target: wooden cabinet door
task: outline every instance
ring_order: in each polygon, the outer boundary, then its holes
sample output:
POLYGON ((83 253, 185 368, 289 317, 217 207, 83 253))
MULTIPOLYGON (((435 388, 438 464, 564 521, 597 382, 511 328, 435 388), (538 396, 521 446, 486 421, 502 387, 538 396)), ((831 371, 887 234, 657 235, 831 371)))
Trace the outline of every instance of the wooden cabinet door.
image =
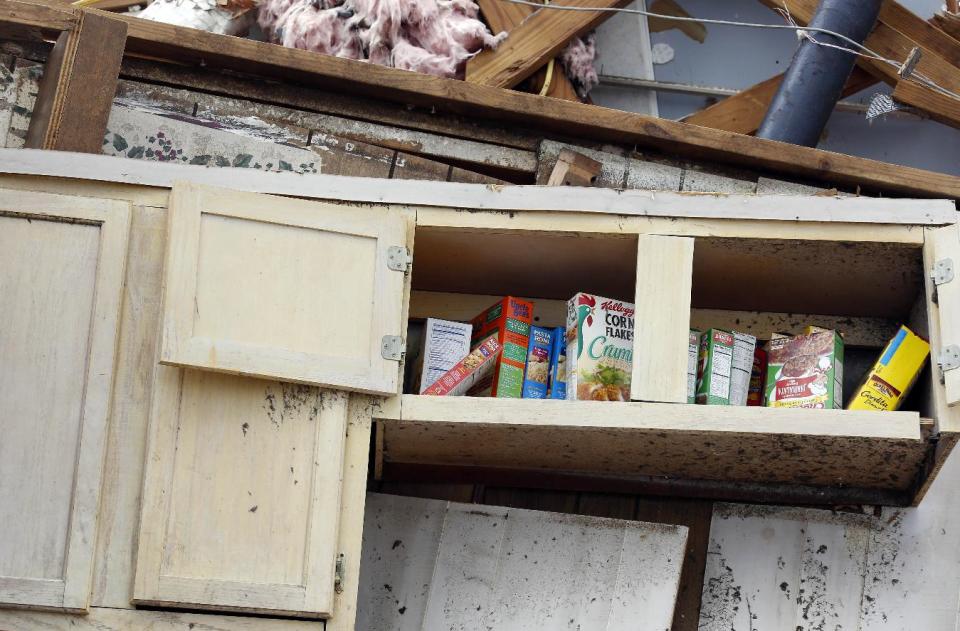
POLYGON ((166 261, 161 363, 378 394, 396 394, 398 386, 399 361, 384 357, 383 341, 403 334, 402 309, 404 276, 406 271, 406 224, 400 214, 383 209, 312 202, 184 184, 175 185, 171 194, 168 249, 166 261))
POLYGON ((138 604, 310 617, 328 617, 332 612, 336 551, 341 499, 341 486, 348 394, 299 384, 284 383, 199 370, 157 366, 142 507, 134 599, 138 604))
POLYGON ((130 206, 126 202, 4 190, 0 192, 0 493, 0 604, 85 611, 89 600, 98 511, 123 276, 130 219, 130 206))
POLYGON ((953 367, 960 359, 960 226, 954 224, 943 228, 929 228, 925 230, 924 265, 926 271, 928 324, 933 366, 933 398, 940 431, 960 432, 960 386, 960 366, 953 367))
POLYGON ((638 241, 638 256, 635 299, 636 304, 631 399, 641 401, 685 403, 687 399, 687 387, 688 337, 690 320, 694 238, 640 234, 638 241))

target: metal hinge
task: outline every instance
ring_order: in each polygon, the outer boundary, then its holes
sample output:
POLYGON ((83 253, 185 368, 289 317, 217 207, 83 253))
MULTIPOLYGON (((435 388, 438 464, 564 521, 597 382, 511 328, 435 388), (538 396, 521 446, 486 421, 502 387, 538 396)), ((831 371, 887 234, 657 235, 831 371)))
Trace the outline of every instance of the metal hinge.
POLYGON ((381 354, 383 358, 388 360, 399 361, 403 359, 405 352, 405 344, 404 339, 400 336, 386 335, 382 337, 381 346, 381 354))
POLYGON ((954 266, 951 258, 946 258, 936 261, 932 269, 930 270, 929 275, 934 284, 934 289, 932 297, 932 301, 938 305, 938 296, 937 287, 950 282, 954 279, 954 266))
POLYGON ((387 264, 388 268, 394 271, 408 272, 412 263, 412 258, 407 248, 402 246, 390 246, 387 250, 387 264))
POLYGON ((960 368, 960 346, 956 345, 948 345, 941 349, 937 360, 937 364, 940 370, 940 380, 942 384, 945 381, 944 372, 960 368))
POLYGON ((337 594, 342 593, 344 588, 343 586, 345 578, 344 576, 345 572, 345 555, 341 552, 337 557, 335 566, 334 589, 337 594))

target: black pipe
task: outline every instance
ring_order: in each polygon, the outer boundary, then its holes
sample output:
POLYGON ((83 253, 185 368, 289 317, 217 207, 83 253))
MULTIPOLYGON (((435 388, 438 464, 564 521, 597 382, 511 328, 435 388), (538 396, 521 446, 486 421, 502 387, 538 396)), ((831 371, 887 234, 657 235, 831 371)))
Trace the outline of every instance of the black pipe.
MULTIPOLYGON (((815 147, 850 75, 857 57, 852 53, 816 44, 804 38, 800 44, 759 128, 756 136, 803 146, 815 147)), ((834 31, 862 43, 875 24, 882 0, 822 0, 809 26, 834 31)), ((810 33, 817 41, 853 49, 852 45, 839 38, 821 33, 810 33)))

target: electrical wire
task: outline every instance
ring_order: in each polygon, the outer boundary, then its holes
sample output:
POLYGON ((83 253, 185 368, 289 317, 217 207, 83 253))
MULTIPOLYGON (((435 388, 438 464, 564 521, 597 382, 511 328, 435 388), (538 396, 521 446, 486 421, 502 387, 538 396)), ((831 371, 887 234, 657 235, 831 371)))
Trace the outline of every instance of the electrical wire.
MULTIPOLYGON (((611 7, 591 7, 544 4, 531 0, 502 0, 500 1, 543 9, 570 11, 610 13, 625 13, 676 21, 728 26, 795 31, 798 36, 806 39, 816 45, 832 48, 887 64, 900 70, 902 63, 884 57, 852 38, 832 30, 816 27, 802 27, 796 24, 786 7, 775 9, 791 23, 782 25, 744 22, 730 20, 700 18, 662 14, 639 9, 611 7), (817 33, 834 37, 853 46, 856 50, 815 39, 810 33, 817 33)), ((960 95, 941 86, 921 73, 915 71, 908 77, 946 96, 960 100, 960 95)))

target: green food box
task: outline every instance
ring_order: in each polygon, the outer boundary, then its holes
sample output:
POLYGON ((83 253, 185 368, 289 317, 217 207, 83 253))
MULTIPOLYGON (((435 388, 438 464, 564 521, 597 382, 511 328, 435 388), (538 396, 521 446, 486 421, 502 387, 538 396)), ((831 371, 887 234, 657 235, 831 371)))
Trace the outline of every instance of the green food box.
POLYGON ((696 403, 711 405, 729 405, 732 360, 734 347, 734 337, 731 333, 717 329, 707 329, 700 338, 697 379, 696 403))

